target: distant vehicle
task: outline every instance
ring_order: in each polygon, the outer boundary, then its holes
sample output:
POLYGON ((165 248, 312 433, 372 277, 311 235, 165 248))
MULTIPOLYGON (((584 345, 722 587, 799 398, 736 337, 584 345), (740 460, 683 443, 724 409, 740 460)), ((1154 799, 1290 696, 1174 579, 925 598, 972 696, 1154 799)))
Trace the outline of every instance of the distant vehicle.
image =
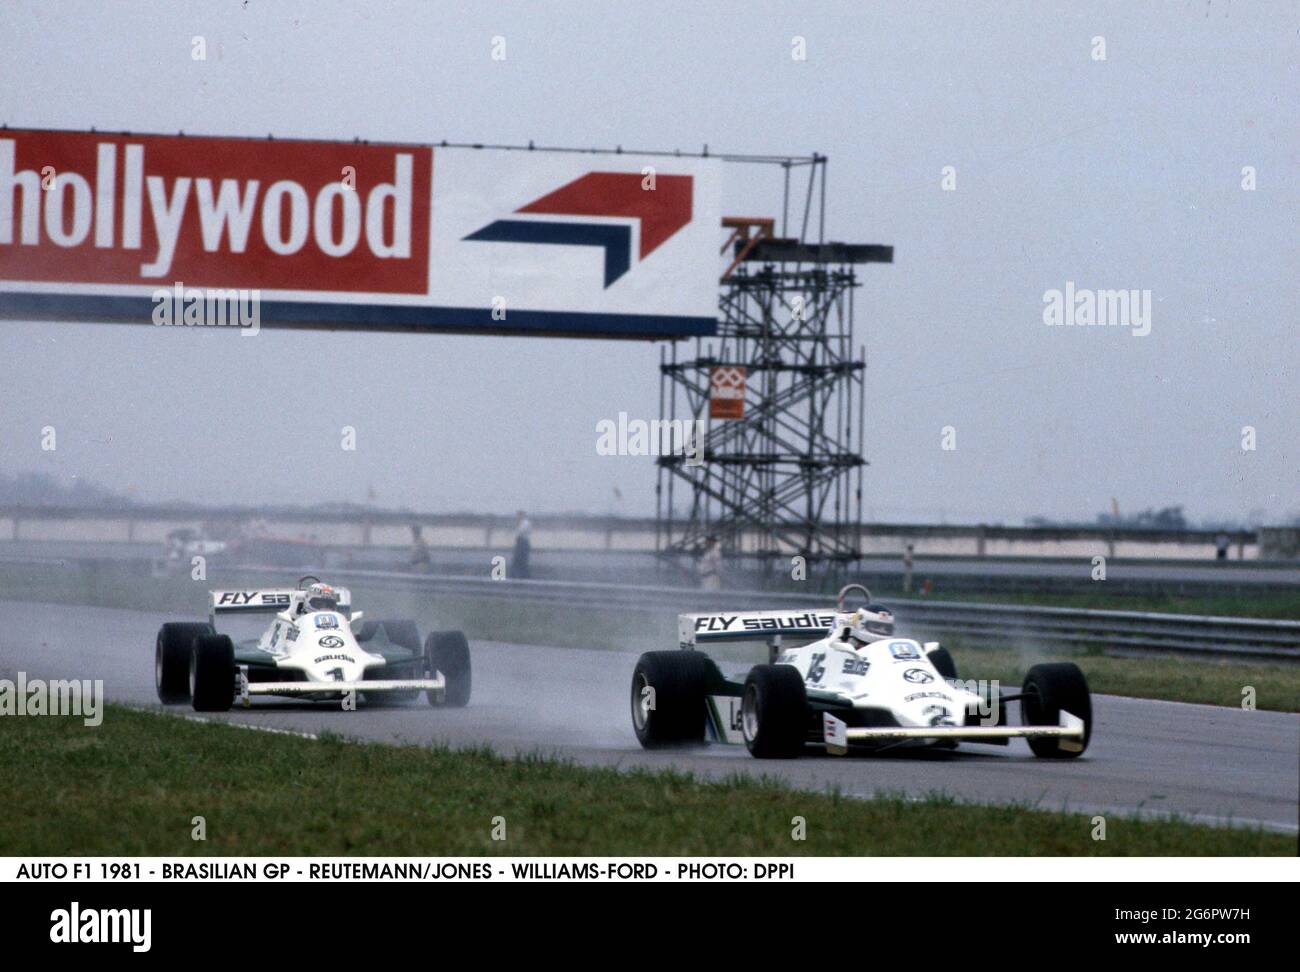
POLYGON ((835 610, 793 610, 679 615, 680 650, 645 652, 636 663, 631 686, 632 721, 638 740, 647 748, 705 742, 744 743, 755 758, 792 758, 814 744, 837 756, 854 749, 878 750, 902 746, 952 747, 963 741, 1008 745, 1010 738, 1023 737, 1038 758, 1075 758, 1087 750, 1091 727, 1091 695, 1082 671, 1072 663, 1039 664, 1029 669, 1018 693, 960 682, 952 656, 938 642, 923 643, 895 636, 893 613, 871 602, 870 591, 858 584, 842 589, 835 610), (754 666, 743 679, 727 677, 697 646, 740 641, 767 641, 772 663, 754 666), (1005 703, 1019 701, 1022 726, 1008 725, 1005 703), (845 610, 845 597, 858 590, 867 603, 856 610, 845 610))
POLYGON ((302 578, 294 590, 269 589, 212 591, 208 623, 170 622, 162 624, 155 645, 155 672, 158 697, 165 704, 191 704, 196 711, 228 711, 237 699, 247 707, 252 696, 284 696, 320 701, 340 701, 359 693, 364 702, 409 701, 424 692, 430 705, 465 706, 471 693, 470 652, 463 632, 434 632, 422 644, 415 623, 408 620, 363 621, 363 612, 352 613, 350 591, 328 586, 311 575, 302 578), (216 630, 217 617, 270 612, 276 616, 260 637, 238 642, 216 630))
POLYGON ((227 552, 230 545, 224 541, 210 539, 199 531, 191 528, 181 528, 169 532, 166 538, 166 556, 169 561, 189 560, 195 556, 211 557, 227 552))

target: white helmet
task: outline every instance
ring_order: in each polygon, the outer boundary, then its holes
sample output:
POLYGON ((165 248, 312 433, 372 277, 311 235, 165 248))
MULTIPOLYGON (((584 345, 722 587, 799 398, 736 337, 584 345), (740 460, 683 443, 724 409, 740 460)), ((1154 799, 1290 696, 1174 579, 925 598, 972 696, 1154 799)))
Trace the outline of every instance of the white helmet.
POLYGON ((307 588, 304 601, 307 610, 314 611, 332 611, 338 609, 338 597, 336 591, 329 585, 317 582, 307 588))
POLYGON ((894 617, 890 611, 878 605, 869 605, 855 611, 847 617, 843 635, 864 644, 892 636, 894 632, 894 617))

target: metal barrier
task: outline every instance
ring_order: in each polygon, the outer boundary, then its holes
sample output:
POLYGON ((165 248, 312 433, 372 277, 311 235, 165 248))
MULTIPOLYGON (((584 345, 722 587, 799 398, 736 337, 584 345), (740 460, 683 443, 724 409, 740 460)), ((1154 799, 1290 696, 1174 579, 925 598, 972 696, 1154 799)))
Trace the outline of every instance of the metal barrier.
MULTIPOLYGON (((1300 621, 1277 620, 928 600, 883 598, 883 602, 896 612, 902 628, 920 635, 956 636, 971 643, 1009 647, 1037 644, 1095 647, 1114 652, 1172 653, 1216 658, 1247 658, 1300 661, 1300 621)), ((348 568, 320 568, 316 572, 350 586, 552 604, 581 609, 664 611, 679 613, 776 608, 825 609, 831 602, 828 596, 749 590, 704 591, 692 588, 546 580, 495 580, 480 576, 430 574, 348 568)), ((50 567, 97 564, 106 571, 125 570, 148 577, 150 562, 81 560, 74 558, 0 557, 1 564, 50 567)), ((248 576, 274 577, 279 584, 300 571, 264 566, 229 569, 233 583, 247 582, 248 576)))
MULTIPOLYGON (((942 601, 884 600, 896 613, 901 625, 920 634, 954 635, 971 642, 1011 647, 1031 642, 1140 652, 1162 652, 1213 657, 1237 657, 1300 661, 1300 621, 1293 621, 942 601)), ((329 575, 341 582, 394 589, 557 604, 577 608, 632 610, 671 610, 675 613, 772 608, 825 608, 830 601, 823 597, 756 591, 707 592, 695 589, 531 580, 494 580, 490 578, 362 570, 332 570, 329 575)))

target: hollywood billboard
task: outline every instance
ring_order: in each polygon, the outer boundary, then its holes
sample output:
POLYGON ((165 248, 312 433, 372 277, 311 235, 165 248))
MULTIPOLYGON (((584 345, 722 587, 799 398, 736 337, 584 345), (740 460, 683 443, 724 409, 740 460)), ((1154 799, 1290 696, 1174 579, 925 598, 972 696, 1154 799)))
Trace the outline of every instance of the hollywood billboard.
POLYGON ((721 162, 711 159, 320 141, 0 130, 0 318, 154 323, 154 311, 165 293, 256 292, 262 325, 617 337, 679 337, 714 333, 716 321, 721 162))

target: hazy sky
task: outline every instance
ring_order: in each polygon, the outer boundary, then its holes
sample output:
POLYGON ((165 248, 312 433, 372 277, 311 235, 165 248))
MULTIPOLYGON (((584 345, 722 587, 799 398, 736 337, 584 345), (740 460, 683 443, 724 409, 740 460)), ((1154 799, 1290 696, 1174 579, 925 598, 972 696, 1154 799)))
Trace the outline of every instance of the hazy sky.
MULTIPOLYGON (((1117 497, 1123 511, 1181 503, 1193 518, 1300 513, 1297 173, 1300 169, 1300 8, 1294 2, 1046 3, 491 3, 7 3, 0 19, 0 121, 16 126, 501 142, 829 155, 828 237, 896 246, 894 265, 865 267, 857 307, 869 358, 867 515, 882 519, 1018 522, 1025 515, 1092 516, 1117 497), (1043 292, 1070 282, 1092 289, 1150 289, 1151 333, 1139 339, 1123 328, 1050 328, 1043 323, 1043 292), (190 59, 192 36, 206 37, 208 60, 190 59), (957 428, 957 449, 940 449, 943 426, 957 428), (806 37, 807 61, 791 59, 793 37, 806 37), (1245 425, 1257 428, 1257 450, 1240 448, 1245 425), (1242 190, 1242 167, 1256 168, 1257 190, 1242 190), (944 166, 956 167, 957 191, 942 190, 944 166), (495 35, 506 37, 506 61, 490 57, 495 35), (1093 37, 1104 37, 1106 60, 1093 60, 1093 37)), ((363 500, 371 484, 381 504, 431 510, 653 512, 654 460, 596 455, 596 422, 622 411, 651 419, 658 410, 657 344, 267 331, 249 341, 230 331, 0 322, 0 469, 84 476, 145 499, 214 502, 363 500), (342 425, 357 428, 357 452, 338 448, 342 425), (57 452, 39 450, 43 425, 58 429, 57 452), (322 380, 287 381, 297 359, 322 380)), ((781 202, 776 174, 731 169, 723 197, 728 211, 777 214, 781 202)))

